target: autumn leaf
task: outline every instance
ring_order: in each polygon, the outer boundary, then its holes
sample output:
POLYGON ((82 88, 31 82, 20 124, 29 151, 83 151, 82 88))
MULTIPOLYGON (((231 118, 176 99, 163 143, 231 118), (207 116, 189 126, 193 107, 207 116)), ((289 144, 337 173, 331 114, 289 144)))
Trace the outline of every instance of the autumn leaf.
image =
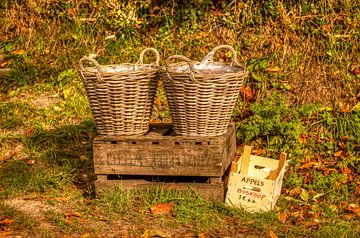
POLYGON ((79 212, 69 211, 64 214, 64 215, 67 219, 71 219, 76 217, 77 218, 83 217, 82 216, 79 212))
POLYGON ((300 169, 307 169, 311 167, 318 167, 318 162, 309 162, 305 164, 300 167, 300 169))
POLYGON ((161 101, 157 98, 155 98, 154 101, 154 105, 159 106, 161 105, 161 101))
POLYGON ((295 189, 291 189, 289 192, 289 195, 293 197, 294 196, 300 195, 302 190, 299 188, 293 188, 295 189))
POLYGON ((3 219, 5 220, 0 221, 0 224, 5 225, 13 224, 12 223, 16 220, 7 219, 3 219))
POLYGON ((147 238, 156 237, 165 238, 169 238, 172 237, 168 234, 160 230, 146 230, 141 236, 141 238, 147 238))
POLYGON ((25 54, 25 51, 23 50, 14 50, 16 51, 12 51, 11 54, 14 55, 20 55, 25 54))
POLYGON ((254 151, 255 155, 257 155, 258 156, 266 153, 266 149, 259 149, 254 151))
POLYGON ((268 72, 273 73, 278 72, 282 69, 281 68, 277 66, 272 66, 274 67, 269 67, 265 70, 268 72))
POLYGON ((4 229, 6 230, 0 231, 0 238, 5 238, 10 237, 10 236, 12 233, 12 231, 8 229, 4 229))
POLYGON ((334 153, 334 157, 341 157, 344 152, 341 150, 338 151, 334 153))
POLYGON ((354 106, 353 107, 351 110, 352 111, 356 111, 354 112, 360 111, 360 102, 358 103, 354 106))
POLYGON ((347 209, 347 210, 352 212, 356 214, 358 216, 360 216, 360 207, 355 204, 350 204, 347 209))
POLYGON ((169 212, 172 208, 174 204, 174 202, 172 201, 168 203, 162 203, 154 206, 150 208, 151 213, 154 214, 165 214, 169 212))
POLYGON ((242 96, 243 94, 244 99, 250 99, 254 96, 254 92, 253 91, 250 87, 246 86, 242 86, 241 88, 240 86, 240 92, 242 96))
POLYGON ((358 75, 360 74, 360 68, 354 67, 351 72, 353 73, 351 74, 358 75))
POLYGON ((288 215, 286 212, 282 212, 278 214, 278 217, 279 221, 283 224, 285 224, 287 219, 288 215))
POLYGON ((339 171, 333 168, 326 169, 328 168, 325 169, 322 169, 323 172, 325 176, 327 176, 331 174, 332 173, 336 173, 339 171))
POLYGON ((10 62, 12 61, 5 61, 0 63, 0 68, 4 68, 12 63, 10 62))
POLYGON ((28 138, 29 137, 33 134, 33 128, 29 127, 30 128, 26 128, 25 130, 25 134, 28 138))
POLYGON ((29 160, 25 163, 28 165, 33 165, 37 162, 34 160, 29 160))
POLYGON ((351 174, 352 172, 352 170, 346 167, 342 168, 342 173, 345 174, 351 174))
POLYGON ((309 200, 309 196, 308 192, 304 189, 302 189, 301 192, 300 197, 303 201, 307 202, 309 200))
POLYGON ((302 226, 309 227, 319 226, 319 221, 315 219, 314 221, 304 221, 300 223, 302 226))
POLYGON ((81 234, 80 238, 90 238, 91 236, 91 234, 90 233, 86 233, 82 235, 81 234))
POLYGON ((270 228, 269 233, 270 238, 278 238, 278 237, 273 230, 271 230, 270 228))

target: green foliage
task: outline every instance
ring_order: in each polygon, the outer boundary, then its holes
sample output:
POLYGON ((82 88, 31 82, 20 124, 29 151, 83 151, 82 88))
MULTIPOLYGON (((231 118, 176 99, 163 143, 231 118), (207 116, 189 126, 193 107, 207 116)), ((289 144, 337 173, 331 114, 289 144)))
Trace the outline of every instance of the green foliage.
POLYGON ((248 143, 253 140, 260 140, 261 143, 264 143, 268 146, 277 150, 290 151, 295 148, 298 144, 299 137, 304 129, 297 112, 294 108, 291 108, 289 104, 283 96, 279 95, 272 95, 272 96, 254 104, 250 105, 250 111, 252 115, 237 123, 237 136, 240 141, 244 143, 248 143))

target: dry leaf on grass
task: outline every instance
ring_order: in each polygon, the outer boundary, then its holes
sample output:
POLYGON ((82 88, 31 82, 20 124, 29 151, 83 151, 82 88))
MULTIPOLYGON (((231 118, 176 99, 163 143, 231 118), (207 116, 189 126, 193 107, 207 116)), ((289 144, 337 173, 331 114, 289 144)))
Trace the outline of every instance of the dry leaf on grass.
POLYGON ((13 223, 14 222, 16 221, 14 220, 9 219, 5 219, 1 221, 0 220, 0 224, 4 225, 8 225, 13 223))
POLYGON ((266 69, 266 71, 272 73, 273 72, 277 72, 281 71, 281 68, 277 66, 272 66, 274 67, 270 67, 266 69))
POLYGON ((0 231, 0 238, 6 238, 10 237, 10 236, 12 233, 12 231, 8 230, 3 230, 5 231, 0 231))
POLYGON ((307 169, 311 167, 318 167, 319 166, 318 162, 309 162, 305 164, 300 167, 300 169, 307 169))
POLYGON ((10 62, 12 61, 5 61, 0 63, 0 68, 4 68, 12 63, 10 62))
POLYGON ((160 230, 155 230, 155 229, 153 230, 146 230, 141 236, 141 238, 148 238, 155 237, 168 238, 172 237, 170 235, 160 230))
POLYGON ((360 207, 355 204, 350 204, 347 209, 347 210, 352 212, 356 214, 358 216, 360 216, 360 207))
POLYGON ((243 94, 244 99, 250 99, 254 96, 254 92, 250 87, 246 86, 242 86, 241 88, 240 86, 240 92, 242 96, 243 94))
POLYGON ((165 214, 169 212, 172 208, 174 204, 173 200, 172 202, 166 203, 162 203, 154 206, 150 208, 150 212, 153 214, 165 214))
POLYGON ((271 230, 270 228, 269 233, 270 238, 278 238, 278 237, 273 230, 271 230))
POLYGON ((341 157, 344 152, 341 150, 338 151, 334 153, 334 157, 341 157))
POLYGON ((286 212, 282 212, 278 214, 278 217, 279 221, 283 224, 285 224, 287 219, 288 215, 286 212))
POLYGON ((80 238, 90 238, 91 236, 91 234, 90 233, 86 233, 82 235, 81 234, 80 238))
POLYGON ((25 163, 28 165, 33 165, 37 162, 34 160, 29 160, 25 163))
POLYGON ((15 50, 10 53, 13 55, 20 55, 25 54, 25 51, 23 50, 15 50))

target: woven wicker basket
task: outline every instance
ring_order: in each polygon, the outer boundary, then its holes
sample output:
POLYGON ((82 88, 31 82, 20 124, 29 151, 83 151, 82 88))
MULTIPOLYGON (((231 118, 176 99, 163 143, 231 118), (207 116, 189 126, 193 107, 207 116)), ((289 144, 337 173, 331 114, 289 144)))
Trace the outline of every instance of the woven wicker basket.
POLYGON ((216 47, 200 62, 194 62, 183 56, 179 55, 170 56, 166 61, 165 68, 160 71, 161 77, 165 80, 164 85, 168 100, 173 123, 174 130, 176 134, 186 136, 217 136, 226 133, 231 119, 231 114, 235 105, 239 92, 240 86, 242 85, 247 74, 245 67, 239 65, 236 52, 231 46, 223 45, 216 47), (220 49, 227 49, 231 51, 233 55, 233 59, 231 64, 213 62, 213 55, 220 49), (177 59, 182 61, 178 63, 170 64, 171 59, 177 59))
POLYGON ((80 72, 83 79, 88 98, 92 111, 97 130, 102 135, 138 135, 145 134, 148 130, 148 124, 150 117, 157 84, 159 63, 159 54, 157 50, 153 48, 147 48, 141 52, 138 62, 134 64, 101 65, 95 60, 86 56, 80 60, 80 72), (143 58, 146 51, 152 51, 156 57, 156 62, 152 64, 143 64, 143 58), (93 63, 95 67, 84 67, 84 63, 93 63))

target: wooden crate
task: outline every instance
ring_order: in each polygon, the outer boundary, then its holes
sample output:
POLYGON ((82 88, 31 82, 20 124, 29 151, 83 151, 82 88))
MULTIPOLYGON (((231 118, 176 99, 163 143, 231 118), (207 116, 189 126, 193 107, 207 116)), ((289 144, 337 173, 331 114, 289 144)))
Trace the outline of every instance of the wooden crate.
POLYGON ((279 160, 272 159, 253 155, 251 155, 251 146, 245 146, 244 151, 239 161, 233 161, 229 175, 226 194, 225 203, 232 206, 241 207, 250 212, 268 211, 273 209, 280 194, 281 193, 282 181, 286 168, 286 154, 281 152, 279 160))
POLYGON ((185 191, 189 189, 193 191, 198 195, 205 199, 212 201, 224 201, 225 194, 224 187, 224 183, 223 178, 213 177, 197 177, 185 176, 187 177, 179 176, 174 177, 166 176, 157 177, 149 176, 132 176, 124 175, 126 176, 108 175, 97 175, 97 179, 95 182, 95 189, 96 195, 99 195, 106 191, 106 190, 114 188, 116 186, 121 187, 125 191, 134 190, 141 191, 158 188, 181 191, 185 191))
POLYGON ((187 137, 175 135, 170 124, 154 124, 150 126, 149 133, 143 136, 99 136, 94 139, 93 144, 94 170, 96 175, 140 175, 163 176, 194 176, 217 177, 222 177, 225 171, 229 166, 235 154, 236 147, 235 124, 230 124, 227 133, 221 136, 211 137, 187 137))

